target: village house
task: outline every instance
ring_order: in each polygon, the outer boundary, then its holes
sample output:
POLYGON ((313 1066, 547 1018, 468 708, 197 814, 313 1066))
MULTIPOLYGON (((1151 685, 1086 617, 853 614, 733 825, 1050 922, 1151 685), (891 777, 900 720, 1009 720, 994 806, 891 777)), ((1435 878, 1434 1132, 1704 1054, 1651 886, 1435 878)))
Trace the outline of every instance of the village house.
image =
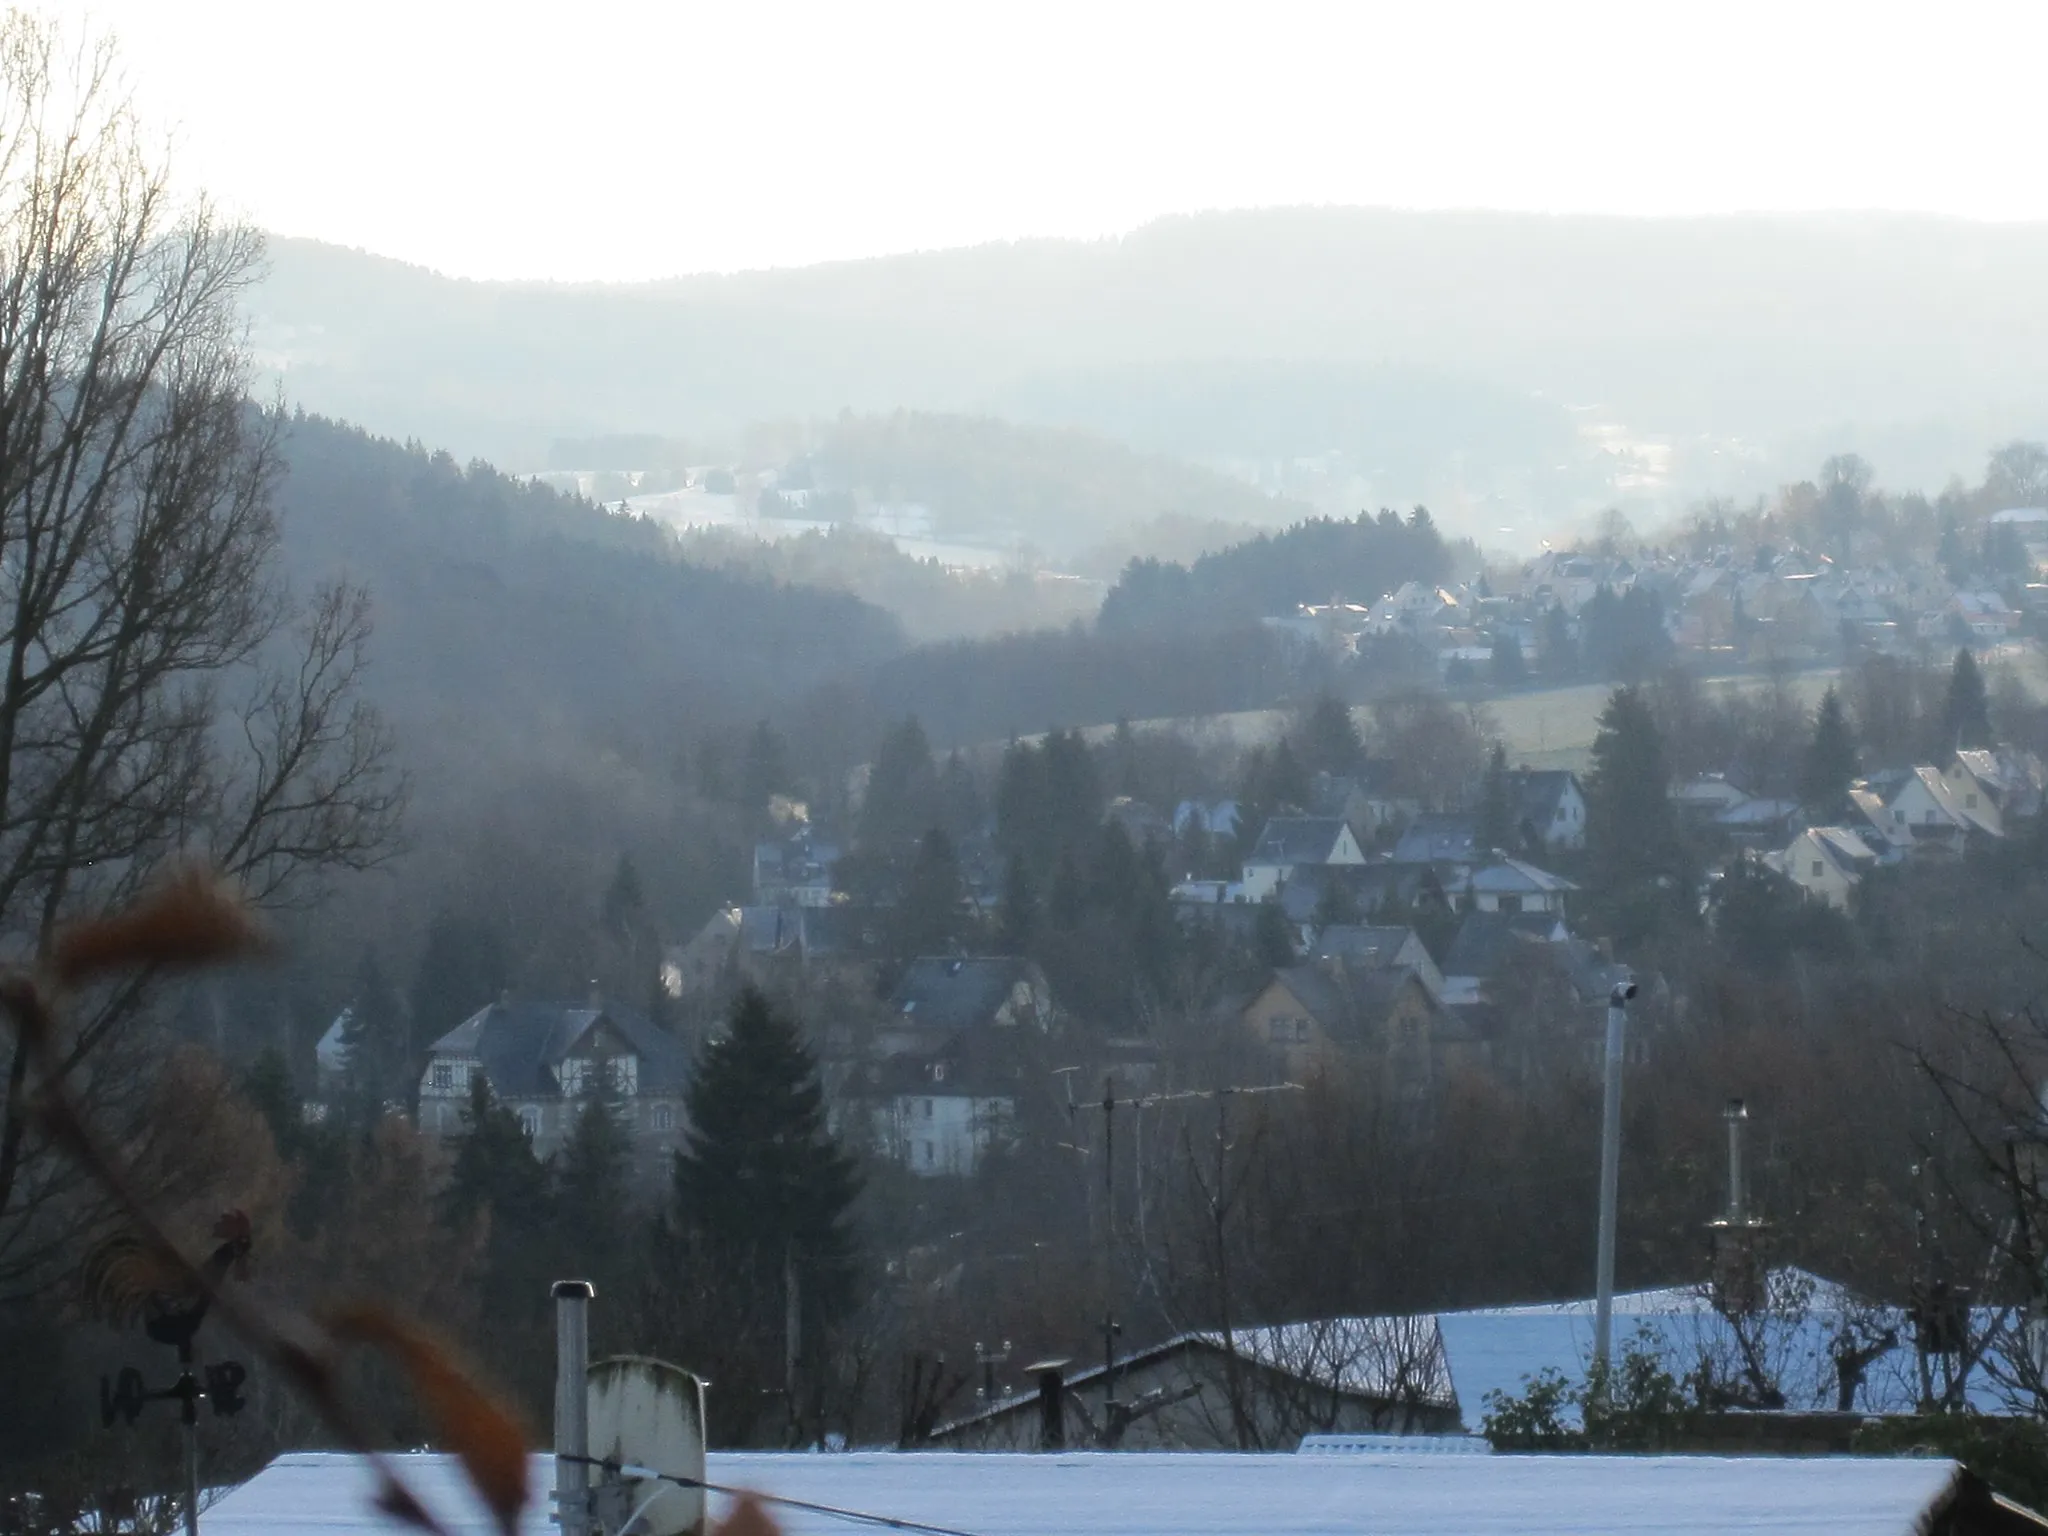
POLYGON ((684 1046, 640 1015, 594 995, 583 1005, 503 999, 482 1009, 432 1043, 420 1081, 418 1123, 422 1131, 447 1137, 465 1133, 474 1081, 482 1078, 495 1100, 517 1115, 538 1156, 546 1160, 562 1147, 587 1104, 606 1102, 631 1135, 637 1165, 644 1174, 658 1174, 681 1144, 686 1128, 684 1100, 691 1058, 684 1046))
POLYGON ((1008 1139, 1038 1040, 1052 1027, 1055 1011, 1043 974, 1033 962, 1015 957, 936 956, 914 959, 888 1001, 886 1018, 875 1030, 872 1055, 847 1086, 847 1095, 868 1104, 874 1143, 881 1154, 921 1177, 966 1176, 1008 1139))
POLYGON ((1276 816, 1269 820, 1242 868, 1242 900, 1257 902, 1271 899, 1299 869, 1364 864, 1367 859, 1350 825, 1339 818, 1325 817, 1276 816))
POLYGON ((1522 768, 1507 775, 1507 788, 1517 835, 1525 846, 1553 850, 1576 850, 1584 848, 1586 801, 1576 775, 1568 770, 1539 770, 1522 768))
POLYGON ((1239 1017, 1248 1036, 1281 1054, 1290 1078, 1297 1081, 1345 1055, 1384 1066, 1389 1085, 1405 1093, 1419 1092, 1428 1082, 1437 1002, 1414 971, 1329 959, 1279 969, 1243 1008, 1239 1017))
POLYGON ((1848 910, 1864 877, 1881 862, 1881 855, 1852 828, 1838 826, 1807 828, 1782 853, 1765 860, 1810 897, 1840 910, 1848 910))
POLYGON ((1434 999, 1441 997, 1445 980, 1429 950, 1412 928, 1403 926, 1376 926, 1352 924, 1329 924, 1312 937, 1307 954, 1309 961, 1337 960, 1367 968, 1413 970, 1434 999))
POLYGON ((1112 1363, 1070 1372, 1065 1361, 1047 1361, 1032 1369, 1033 1386, 931 1430, 929 1445, 962 1451, 1123 1450, 1234 1450, 1246 1443, 1288 1451, 1310 1434, 1447 1435, 1460 1429, 1458 1404, 1432 1317, 1371 1319, 1353 1318, 1236 1329, 1229 1344, 1215 1332, 1188 1332, 1122 1355, 1112 1363))

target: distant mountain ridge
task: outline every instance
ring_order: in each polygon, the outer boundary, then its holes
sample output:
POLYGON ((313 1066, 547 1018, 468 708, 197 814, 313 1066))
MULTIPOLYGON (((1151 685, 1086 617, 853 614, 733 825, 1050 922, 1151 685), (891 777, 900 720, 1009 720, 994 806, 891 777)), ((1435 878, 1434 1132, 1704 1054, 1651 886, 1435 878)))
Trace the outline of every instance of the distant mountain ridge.
MULTIPOLYGON (((1298 403, 1286 416, 1346 420, 1317 402, 1376 379, 1435 391, 1426 468, 1398 467, 1396 477, 1417 478, 1506 438, 1528 438, 1481 490, 1538 499, 1569 431, 1564 407, 1596 405, 1640 433, 1860 449, 1898 483, 1972 470, 1986 443, 2048 422, 2048 372, 2037 363, 2048 335, 2048 228, 1886 215, 1766 216, 1663 220, 1327 209, 1279 210, 1169 218, 1108 242, 1033 241, 794 269, 621 286, 472 283, 306 241, 275 241, 270 279, 252 296, 256 345, 296 401, 516 466, 537 461, 553 437, 602 432, 701 432, 785 417, 910 408, 1005 412, 1136 437, 1198 459, 1253 454, 1272 423, 1262 400, 1283 384, 1298 403), (1218 415, 1206 402, 1174 421, 1133 424, 1129 390, 1103 379, 1223 372, 1222 395, 1246 400, 1218 415)), ((1402 501, 1433 489, 1388 482, 1374 491, 1402 501)), ((1418 428, 1390 419, 1383 437, 1397 450, 1418 428)))

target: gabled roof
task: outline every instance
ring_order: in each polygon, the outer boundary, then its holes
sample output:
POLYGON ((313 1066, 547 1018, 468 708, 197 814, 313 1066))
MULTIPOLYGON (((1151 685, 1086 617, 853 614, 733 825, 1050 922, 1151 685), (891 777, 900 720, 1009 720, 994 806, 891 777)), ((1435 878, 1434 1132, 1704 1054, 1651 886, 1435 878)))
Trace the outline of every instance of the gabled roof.
POLYGON ((1564 924, 1555 914, 1475 912, 1466 916, 1439 967, 1446 976, 1488 978, 1498 973, 1523 944, 1561 944, 1567 935, 1564 924))
POLYGON ((479 1061, 493 1092, 502 1098, 560 1097, 561 1091, 553 1070, 602 1024, 615 1031, 639 1059, 639 1088, 642 1093, 679 1093, 689 1080, 690 1054, 681 1044, 634 1011, 601 1002, 596 1006, 529 1001, 491 1003, 434 1042, 429 1055, 472 1058, 479 1061))
POLYGON ((1376 926, 1352 924, 1333 924, 1324 928, 1317 938, 1313 953, 1316 958, 1336 958, 1367 965, 1388 965, 1407 943, 1415 938, 1414 930, 1404 926, 1376 926))
POLYGON ((1283 865, 1321 864, 1326 862, 1347 825, 1341 818, 1277 816, 1268 820, 1255 847, 1246 862, 1250 864, 1283 865))
POLYGON ((1478 819, 1475 815, 1455 813, 1426 813, 1415 817, 1394 848, 1393 859, 1403 862, 1430 862, 1442 860, 1468 860, 1477 856, 1478 819))
POLYGON ((964 957, 937 956, 914 959, 892 995, 889 1006, 900 1022, 924 1029, 956 1031, 990 1025, 1020 982, 1036 989, 1044 984, 1035 966, 1028 960, 1012 956, 964 957))
POLYGON ((1809 828, 1810 834, 1816 843, 1842 866, 1853 871, 1878 861, 1880 855, 1852 828, 1833 826, 1809 828))
POLYGON ((1533 821, 1540 830, 1554 822, 1556 811, 1568 792, 1576 787, 1576 778, 1572 771, 1520 769, 1507 774, 1507 786, 1515 804, 1518 821, 1533 821))
POLYGON ((1579 889, 1573 882, 1518 859, 1503 857, 1473 870, 1467 883, 1469 890, 1494 894, 1559 894, 1579 889))

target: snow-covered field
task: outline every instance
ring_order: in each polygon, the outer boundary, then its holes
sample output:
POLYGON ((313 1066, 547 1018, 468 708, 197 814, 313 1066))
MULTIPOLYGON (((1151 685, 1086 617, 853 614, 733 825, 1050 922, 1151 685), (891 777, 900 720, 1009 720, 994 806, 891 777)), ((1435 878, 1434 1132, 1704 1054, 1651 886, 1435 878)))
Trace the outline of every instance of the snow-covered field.
MULTIPOLYGON (((719 495, 696 488, 629 496, 622 506, 678 530, 724 529, 770 542, 836 526, 828 521, 801 518, 759 517, 736 495, 719 495)), ((890 538, 902 553, 921 559, 935 559, 946 565, 973 568, 998 568, 1015 562, 1014 549, 947 542, 930 538, 931 518, 921 507, 881 508, 858 520, 857 527, 890 538)))
MULTIPOLYGON (((1706 1536, 1753 1531, 1791 1536, 1909 1536, 1957 1475, 1953 1462, 1929 1459, 1378 1455, 1322 1456, 1127 1453, 1046 1455, 871 1452, 829 1455, 713 1453, 709 1481, 981 1536, 1533 1536, 1655 1536, 1706 1536)), ((204 1536, 331 1536, 401 1529, 370 1507, 370 1478, 345 1455, 286 1455, 204 1514, 204 1536)), ((399 1457, 405 1476, 460 1536, 487 1536, 491 1522, 466 1496, 450 1457, 399 1457)), ((772 1511, 787 1536, 845 1536, 863 1527, 838 1517, 782 1507, 772 1511)), ((521 1536, 552 1532, 544 1495, 527 1513, 521 1536)), ((534 1458, 535 1488, 551 1487, 552 1462, 534 1458)))

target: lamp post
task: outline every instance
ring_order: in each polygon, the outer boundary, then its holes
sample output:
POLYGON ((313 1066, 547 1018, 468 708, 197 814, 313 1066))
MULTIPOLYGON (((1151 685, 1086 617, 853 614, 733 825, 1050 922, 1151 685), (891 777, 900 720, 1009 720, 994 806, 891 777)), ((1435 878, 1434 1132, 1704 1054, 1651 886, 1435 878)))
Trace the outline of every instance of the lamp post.
POLYGON ((1611 1352, 1622 1081, 1627 1003, 1636 995, 1638 985, 1631 979, 1616 984, 1611 991, 1607 1009, 1597 1250, 1594 1359, 1603 1370, 1609 1363, 1611 1352))

